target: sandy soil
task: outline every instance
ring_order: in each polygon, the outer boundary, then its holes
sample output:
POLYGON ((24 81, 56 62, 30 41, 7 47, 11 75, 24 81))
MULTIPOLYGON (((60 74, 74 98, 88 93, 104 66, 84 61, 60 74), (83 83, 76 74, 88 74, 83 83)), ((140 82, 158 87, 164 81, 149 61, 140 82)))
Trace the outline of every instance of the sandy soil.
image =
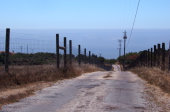
POLYGON ((119 66, 114 65, 114 71, 103 72, 103 71, 96 72, 84 74, 79 77, 72 79, 60 81, 50 87, 41 90, 36 92, 36 95, 23 99, 16 103, 4 106, 0 112, 159 112, 163 112, 168 111, 169 107, 169 96, 165 94, 158 88, 150 85, 141 79, 136 75, 130 72, 121 72, 119 66), (159 98, 156 97, 159 96, 159 98))

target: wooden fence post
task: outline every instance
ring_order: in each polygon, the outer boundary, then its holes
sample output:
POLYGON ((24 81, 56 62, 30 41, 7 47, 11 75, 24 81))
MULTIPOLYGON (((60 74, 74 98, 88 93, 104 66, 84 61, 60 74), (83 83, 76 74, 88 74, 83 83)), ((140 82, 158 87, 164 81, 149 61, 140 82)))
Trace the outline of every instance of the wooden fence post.
POLYGON ((143 58, 142 56, 143 60, 142 58, 143 66, 145 66, 145 49, 143 52, 143 58))
POLYGON ((78 60, 79 66, 81 64, 80 55, 80 45, 78 45, 78 60))
POLYGON ((7 28, 6 31, 6 37, 5 50, 5 72, 8 73, 9 71, 9 52, 10 38, 10 28, 7 28))
POLYGON ((162 43, 162 64, 161 68, 164 72, 165 68, 165 43, 162 43))
POLYGON ((72 40, 69 40, 69 44, 70 54, 69 52, 70 56, 70 65, 72 65, 72 40))
POLYGON ((66 40, 66 37, 64 37, 64 68, 66 68, 67 64, 66 66, 67 62, 67 56, 66 58, 67 54, 66 55, 67 51, 66 40))
POLYGON ((151 57, 150 61, 151 59, 151 69, 153 65, 153 48, 151 48, 151 54, 150 59, 151 57))
POLYGON ((156 56, 157 52, 156 49, 156 45, 154 45, 154 57, 153 66, 156 66, 156 56))
POLYGON ((148 67, 150 67, 150 50, 148 48, 148 67))
POLYGON ((91 58, 92 56, 91 60, 92 58, 92 64, 94 64, 94 55, 93 52, 91 58))
POLYGON ((168 54, 169 58, 169 72, 170 70, 170 40, 169 43, 169 56, 168 54))
POLYGON ((147 52, 147 50, 145 50, 145 65, 147 68, 148 64, 147 66, 148 61, 147 52))
POLYGON ((141 60, 140 61, 142 66, 144 66, 144 51, 142 51, 141 58, 141 60))
POLYGON ((161 56, 160 49, 160 44, 158 44, 157 55, 158 59, 157 60, 157 67, 160 67, 160 54, 161 56))
POLYGON ((84 62, 86 65, 86 47, 84 50, 84 62))
POLYGON ((59 59, 59 34, 56 34, 56 57, 57 55, 56 60, 57 64, 57 68, 59 68, 59 62, 60 64, 59 59))
POLYGON ((89 63, 91 63, 91 51, 89 51, 89 63))
POLYGON ((143 66, 143 64, 144 52, 142 50, 142 54, 141 52, 139 62, 140 66, 143 66))

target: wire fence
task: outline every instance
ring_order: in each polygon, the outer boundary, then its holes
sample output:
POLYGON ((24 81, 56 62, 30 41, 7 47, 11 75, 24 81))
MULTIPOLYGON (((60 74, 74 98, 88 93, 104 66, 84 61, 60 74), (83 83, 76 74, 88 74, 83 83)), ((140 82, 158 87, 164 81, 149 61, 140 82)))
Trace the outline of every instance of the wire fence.
POLYGON ((129 68, 138 67, 142 66, 150 68, 155 67, 159 68, 164 71, 168 71, 166 72, 170 71, 170 49, 166 49, 165 44, 166 43, 161 43, 163 44, 158 44, 153 46, 152 48, 142 51, 140 55, 132 62, 126 67, 129 68))
MULTIPOLYGON (((87 53, 85 48, 83 49, 81 45, 73 46, 72 47, 72 43, 70 43, 71 40, 68 41, 63 39, 63 41, 58 39, 58 43, 57 41, 57 37, 56 36, 56 41, 50 40, 38 40, 32 39, 14 38, 10 38, 10 29, 6 29, 6 34, 6 36, 1 36, 0 34, 0 71, 5 71, 7 74, 10 70, 10 67, 15 66, 27 66, 48 65, 55 65, 57 69, 58 68, 62 67, 66 67, 70 66, 73 62, 77 62, 80 66, 82 62, 83 63, 87 64, 85 63, 95 64, 98 66, 102 67, 105 65, 99 61, 96 54, 91 54, 91 51, 87 51, 87 53), (9 41, 6 40, 10 39, 9 40, 9 41)), ((5 32, 1 32, 1 33, 5 33, 5 32)), ((58 37, 59 39, 59 34, 58 37)))

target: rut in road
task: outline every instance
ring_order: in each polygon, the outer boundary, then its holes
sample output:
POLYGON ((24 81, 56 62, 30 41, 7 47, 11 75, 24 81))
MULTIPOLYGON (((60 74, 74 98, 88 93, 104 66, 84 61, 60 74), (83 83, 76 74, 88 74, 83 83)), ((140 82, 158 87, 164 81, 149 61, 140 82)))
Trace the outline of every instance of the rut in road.
POLYGON ((113 65, 115 71, 102 71, 85 74, 73 79, 65 80, 59 82, 50 87, 44 89, 37 92, 36 95, 26 98, 16 103, 4 106, 3 107, 1 112, 57 112, 140 112, 153 110, 148 107, 148 101, 144 97, 144 86, 143 88, 144 81, 142 80, 136 75, 129 72, 121 72, 119 66, 113 65))

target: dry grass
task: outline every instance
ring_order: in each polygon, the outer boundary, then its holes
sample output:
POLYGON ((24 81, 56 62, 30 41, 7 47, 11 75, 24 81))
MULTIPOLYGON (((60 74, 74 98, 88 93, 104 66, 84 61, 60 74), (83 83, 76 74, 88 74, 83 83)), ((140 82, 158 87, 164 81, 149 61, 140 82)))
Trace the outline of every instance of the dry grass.
POLYGON ((19 85, 27 84, 40 81, 54 81, 63 79, 68 78, 72 78, 78 76, 83 73, 87 72, 91 72, 99 70, 102 70, 93 65, 87 64, 83 64, 80 66, 76 63, 74 63, 73 66, 69 66, 68 68, 64 69, 65 68, 58 69, 57 70, 55 65, 48 65, 30 66, 11 66, 10 69, 9 74, 6 74, 2 72, 0 74, 0 89, 12 86, 19 85))
POLYGON ((31 93, 34 91, 29 90, 27 91, 25 91, 25 92, 12 95, 9 96, 5 98, 0 98, 0 110, 3 105, 12 103, 17 102, 21 99, 26 97, 34 93, 31 93))
POLYGON ((24 85, 18 86, 11 86, 10 88, 2 89, 1 88, 0 95, 0 110, 3 105, 13 103, 18 101, 23 98, 27 97, 34 94, 33 92, 39 90, 43 89, 43 88, 51 86, 54 82, 46 82, 40 81, 42 82, 38 82, 24 85))
MULTIPOLYGON (((52 82, 56 82, 56 81, 68 78, 73 78, 82 74, 82 73, 91 72, 102 70, 94 65, 86 64, 81 64, 81 66, 80 66, 76 63, 74 63, 73 66, 69 66, 67 69, 62 68, 57 70, 55 65, 50 65, 30 66, 11 66, 10 69, 9 74, 6 74, 3 72, 0 73, 0 109, 2 105, 12 103, 18 101, 18 100, 30 95, 35 91, 43 88, 52 85, 52 82)), ((0 69, 4 69, 2 68, 0 68, 0 69)))
POLYGON ((131 71, 137 74, 142 78, 148 81, 148 83, 149 83, 156 86, 160 87, 162 90, 168 93, 170 93, 170 77, 169 73, 168 73, 164 71, 162 71, 158 68, 152 68, 140 67, 138 68, 134 68, 129 71, 131 71))
POLYGON ((170 112, 170 105, 169 107, 170 101, 170 94, 166 93, 163 91, 162 90, 162 89, 156 86, 149 84, 145 84, 145 92, 148 94, 145 94, 144 98, 145 96, 145 100, 146 98, 149 102, 149 103, 148 105, 151 110, 150 110, 151 112, 155 111, 155 108, 160 109, 156 111, 163 112, 170 112))
MULTIPOLYGON (((156 109, 158 106, 160 110, 160 112, 170 112, 170 105, 169 107, 170 101, 170 75, 167 71, 163 71, 159 68, 151 68, 142 67, 138 68, 134 68, 129 71, 131 71, 137 74, 138 74, 138 76, 144 79, 149 83, 147 84, 145 84, 145 92, 149 95, 146 95, 146 99, 148 99, 150 101, 149 106, 154 109, 155 107, 156 105, 156 109)), ((156 110, 152 110, 154 111, 156 110)))

